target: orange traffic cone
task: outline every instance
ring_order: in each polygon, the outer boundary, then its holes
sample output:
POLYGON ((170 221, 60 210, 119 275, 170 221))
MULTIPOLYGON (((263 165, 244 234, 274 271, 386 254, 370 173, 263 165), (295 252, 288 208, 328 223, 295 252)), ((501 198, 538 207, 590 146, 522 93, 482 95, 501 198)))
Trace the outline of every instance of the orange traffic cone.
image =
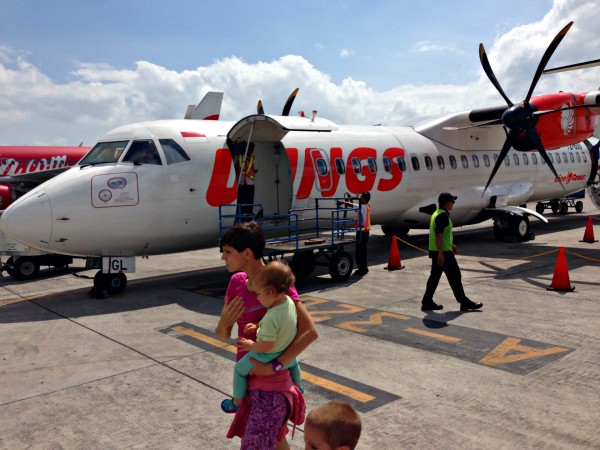
POLYGON ((579 241, 580 242, 585 242, 590 243, 599 242, 596 240, 594 240, 593 221, 593 220, 592 216, 588 216, 588 219, 586 227, 584 234, 583 240, 579 241))
POLYGON ((397 240, 396 236, 393 236, 392 239, 390 252, 388 260, 388 266, 385 268, 388 270, 399 270, 404 268, 405 266, 401 265, 400 259, 399 248, 398 250, 397 240))
POLYGON ((563 247, 558 248, 558 254, 555 267, 552 283, 547 289, 548 290, 560 291, 565 292, 571 292, 575 290, 575 287, 571 286, 568 271, 566 257, 565 252, 563 247))

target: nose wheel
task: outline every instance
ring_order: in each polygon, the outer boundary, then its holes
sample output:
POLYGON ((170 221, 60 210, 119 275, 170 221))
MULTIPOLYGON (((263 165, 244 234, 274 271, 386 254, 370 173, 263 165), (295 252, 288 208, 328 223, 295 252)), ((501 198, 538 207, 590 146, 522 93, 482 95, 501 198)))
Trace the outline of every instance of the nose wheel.
POLYGON ((120 293, 125 290, 127 283, 127 276, 123 273, 114 273, 106 274, 99 270, 94 277, 94 285, 88 296, 95 298, 106 298, 113 294, 120 293))

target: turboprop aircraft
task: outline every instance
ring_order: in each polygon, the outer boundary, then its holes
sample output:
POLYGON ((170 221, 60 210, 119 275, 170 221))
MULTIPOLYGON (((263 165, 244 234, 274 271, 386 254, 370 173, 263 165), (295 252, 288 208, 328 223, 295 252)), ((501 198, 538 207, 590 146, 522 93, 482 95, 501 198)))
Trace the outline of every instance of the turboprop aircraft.
MULTIPOLYGON (((9 207, 0 218, 0 228, 16 240, 41 249, 68 255, 102 257, 104 269, 95 276, 95 286, 110 284, 112 292, 121 292, 126 284, 126 273, 135 270, 135 257, 193 250, 218 244, 220 210, 223 205, 236 205, 238 190, 234 155, 253 146, 257 167, 254 200, 263 216, 285 215, 293 208, 301 216, 314 214, 313 206, 320 200, 371 191, 372 223, 381 224, 385 233, 405 232, 411 228, 428 228, 440 192, 448 191, 459 197, 451 214, 455 227, 493 219, 496 238, 526 240, 532 237, 528 217, 546 218, 520 204, 561 197, 576 192, 595 182, 598 170, 588 142, 596 126, 600 91, 584 93, 561 92, 538 96, 526 95, 526 109, 545 112, 532 121, 526 117, 521 123, 503 123, 503 111, 514 110, 506 106, 460 112, 414 122, 411 126, 357 126, 336 124, 324 118, 300 116, 252 114, 236 122, 179 120, 144 122, 120 127, 106 134, 75 167, 36 188, 9 207), (143 149, 153 155, 153 162, 141 162, 137 155, 143 149)), ((540 64, 542 70, 549 58, 548 54, 540 64)))

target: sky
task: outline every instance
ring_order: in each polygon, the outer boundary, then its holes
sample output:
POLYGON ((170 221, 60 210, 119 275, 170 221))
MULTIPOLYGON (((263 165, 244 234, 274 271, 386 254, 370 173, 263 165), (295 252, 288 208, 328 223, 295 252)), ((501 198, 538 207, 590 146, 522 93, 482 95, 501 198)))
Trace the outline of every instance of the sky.
MULTIPOLYGON (((504 101, 481 70, 478 49, 482 42, 496 77, 513 103, 524 99, 540 59, 556 34, 570 21, 575 22, 548 64, 547 68, 600 58, 599 0, 431 0, 319 1, 147 0, 0 0, 0 145, 92 145, 111 129, 130 123, 148 120, 183 118, 187 105, 197 103, 210 90, 225 92, 220 119, 236 121, 256 111, 257 100, 262 99, 266 113, 279 114, 288 96, 297 86, 300 90, 291 112, 317 110, 319 115, 340 124, 407 123, 417 118, 436 114, 502 105, 504 101)), ((543 76, 533 95, 558 91, 585 92, 600 89, 600 67, 543 76)))

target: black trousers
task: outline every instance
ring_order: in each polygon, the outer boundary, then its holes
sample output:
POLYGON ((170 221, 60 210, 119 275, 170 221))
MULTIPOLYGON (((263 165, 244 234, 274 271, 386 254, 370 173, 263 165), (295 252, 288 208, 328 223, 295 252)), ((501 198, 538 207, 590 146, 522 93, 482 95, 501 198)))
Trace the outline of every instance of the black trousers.
POLYGON ((460 303, 464 303, 470 301, 465 294, 461 280, 461 272, 455 257, 454 253, 450 251, 451 252, 444 252, 444 265, 440 267, 437 263, 437 252, 432 253, 432 263, 430 276, 427 282, 426 291, 423 297, 422 303, 429 303, 433 302, 433 296, 439 283, 442 273, 445 273, 456 300, 460 303))
POLYGON ((355 253, 357 266, 358 270, 362 272, 368 272, 367 257, 367 243, 369 239, 369 232, 364 232, 357 231, 356 236, 356 249, 355 253))
MULTIPOLYGON (((238 196, 237 203, 245 205, 238 208, 238 213, 244 215, 251 215, 253 214, 254 192, 254 185, 240 185, 238 188, 238 196)), ((244 220, 245 221, 253 220, 251 218, 245 217, 244 220)))

